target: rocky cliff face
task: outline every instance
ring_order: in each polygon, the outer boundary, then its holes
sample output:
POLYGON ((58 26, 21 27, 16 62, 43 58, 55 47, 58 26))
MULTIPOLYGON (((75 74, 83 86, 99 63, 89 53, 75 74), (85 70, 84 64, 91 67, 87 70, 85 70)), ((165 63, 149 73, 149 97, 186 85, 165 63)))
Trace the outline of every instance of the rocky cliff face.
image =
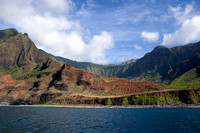
POLYGON ((200 89, 178 90, 166 90, 160 86, 156 84, 150 83, 142 83, 142 84, 134 82, 119 80, 117 78, 111 80, 107 77, 99 77, 102 82, 106 82, 106 84, 95 85, 95 89, 93 89, 93 84, 96 84, 92 80, 88 80, 94 78, 99 75, 76 69, 67 65, 61 65, 52 69, 52 71, 47 71, 43 72, 39 75, 38 80, 34 82, 26 81, 19 81, 13 80, 11 76, 7 75, 1 78, 0 79, 0 104, 38 104, 72 104, 79 105, 77 104, 108 105, 154 105, 189 104, 196 104, 200 103, 200 89), (118 87, 118 91, 115 92, 115 85, 120 85, 124 87, 122 88, 118 87), (127 86, 127 84, 138 84, 135 86, 127 86), (46 78, 49 74, 53 74, 51 78, 46 78), (116 82, 113 86, 113 80, 116 82), (124 88, 128 88, 124 90, 124 88), (87 75, 84 74, 87 73, 87 75))
POLYGON ((1 30, 0 33, 0 67, 1 69, 12 70, 15 66, 22 67, 25 69, 29 70, 33 70, 37 65, 41 65, 42 63, 47 61, 49 57, 50 56, 46 54, 41 51, 40 52, 28 36, 28 34, 24 33, 26 34, 19 33, 14 29, 8 29, 6 30, 1 30))
POLYGON ((51 102, 56 103, 69 103, 71 97, 100 97, 98 98, 123 95, 127 95, 146 92, 150 92, 154 91, 156 92, 164 89, 163 87, 157 84, 148 82, 136 82, 119 79, 115 77, 107 76, 103 76, 99 75, 89 72, 78 69, 65 64, 56 64, 55 65, 53 61, 50 66, 56 66, 51 69, 46 69, 41 72, 37 77, 38 78, 34 82, 30 80, 26 81, 24 80, 20 82, 12 79, 10 75, 3 76, 0 80, 0 87, 1 99, 1 103, 16 104, 30 104, 47 103, 51 102))

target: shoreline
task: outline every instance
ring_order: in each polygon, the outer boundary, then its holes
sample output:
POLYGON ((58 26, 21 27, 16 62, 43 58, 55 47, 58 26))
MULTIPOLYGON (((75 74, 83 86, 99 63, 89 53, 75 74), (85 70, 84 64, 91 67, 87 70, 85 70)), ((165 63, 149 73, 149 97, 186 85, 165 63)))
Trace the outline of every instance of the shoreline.
POLYGON ((118 105, 120 106, 116 105, 0 105, 0 107, 6 106, 9 107, 48 107, 63 108, 175 108, 190 107, 198 107, 199 109, 200 105, 200 104, 180 104, 166 105, 162 104, 164 105, 118 105))

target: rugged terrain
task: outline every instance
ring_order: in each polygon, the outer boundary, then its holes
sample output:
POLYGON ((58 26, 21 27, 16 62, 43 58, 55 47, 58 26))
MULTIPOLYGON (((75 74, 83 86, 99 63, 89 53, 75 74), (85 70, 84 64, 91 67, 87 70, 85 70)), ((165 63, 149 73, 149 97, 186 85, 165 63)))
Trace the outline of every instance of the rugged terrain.
POLYGON ((138 60, 131 60, 127 62, 121 64, 113 65, 99 65, 90 63, 73 61, 65 58, 52 56, 54 59, 63 63, 67 63, 75 67, 92 72, 99 74, 115 76, 121 78, 126 78, 139 81, 148 81, 161 83, 163 82, 168 83, 174 80, 186 72, 194 68, 198 68, 200 65, 200 42, 196 42, 198 43, 189 44, 187 45, 169 48, 162 46, 158 46, 138 60))
POLYGON ((0 67, 3 69, 11 70, 16 66, 20 67, 27 70, 33 70, 36 65, 40 65, 46 61, 49 57, 50 56, 37 49, 34 43, 29 39, 28 34, 25 33, 25 34, 18 33, 18 31, 14 29, 8 29, 10 30, 6 30, 0 31, 0 58, 0 67))
POLYGON ((63 104, 68 103, 68 99, 72 97, 78 97, 82 96, 87 97, 100 97, 98 98, 104 97, 130 95, 130 94, 146 92, 151 91, 155 91, 164 90, 164 88, 158 84, 147 82, 135 82, 123 80, 119 79, 115 77, 106 76, 102 76, 75 68, 70 66, 66 64, 53 64, 56 66, 52 68, 44 70, 38 75, 36 80, 32 82, 31 80, 25 80, 19 81, 13 80, 11 76, 9 75, 4 76, 0 79, 1 83, 1 94, 3 94, 2 98, 2 102, 6 103, 17 104, 33 104, 53 102, 54 103, 58 103, 58 102, 63 104))
MULTIPOLYGON (((19 33, 14 29, 9 29, 1 31, 1 38, 0 43, 1 47, 0 51, 1 59, 1 75, 3 76, 0 80, 0 89, 1 103, 8 104, 35 104, 52 102, 55 103, 60 103, 60 101, 66 101, 70 97, 77 97, 81 96, 88 97, 102 97, 119 96, 128 95, 136 93, 164 90, 164 88, 157 84, 149 82, 136 82, 125 80, 110 76, 104 76, 81 70, 70 66, 71 65, 57 63, 49 58, 49 55, 42 51, 37 49, 33 42, 29 39, 28 34, 19 33)), ((62 102, 63 104, 66 102, 62 102)))
MULTIPOLYGON (((115 105, 140 104, 179 104, 184 103, 188 104, 195 103, 199 103, 200 101, 199 85, 197 84, 196 88, 181 90, 176 89, 172 90, 169 86, 161 85, 155 83, 143 81, 143 82, 130 81, 125 79, 121 79, 111 76, 100 75, 73 67, 67 64, 60 63, 51 58, 52 56, 37 48, 28 36, 28 34, 19 33, 14 28, 0 31, 0 78, 0 104, 92 104, 115 105)), ((180 84, 182 80, 185 80, 188 75, 193 77, 192 82, 194 81, 198 83, 199 75, 194 75, 199 72, 199 68, 195 68, 182 75, 178 81, 174 81, 174 85, 180 84)), ((132 61, 121 65, 122 69, 126 69, 123 65, 128 65, 136 61, 132 61)))
POLYGON ((23 80, 19 81, 12 79, 11 75, 3 76, 0 80, 0 94, 1 104, 66 104, 90 104, 113 105, 120 105, 137 104, 141 105, 162 104, 195 104, 200 102, 200 89, 178 90, 166 90, 161 86, 157 84, 148 82, 139 82, 127 81, 119 79, 115 77, 106 76, 102 76, 89 72, 78 69, 65 64, 52 64, 56 66, 53 68, 48 68, 44 70, 37 76, 37 80, 33 81, 29 79, 30 80, 23 80))

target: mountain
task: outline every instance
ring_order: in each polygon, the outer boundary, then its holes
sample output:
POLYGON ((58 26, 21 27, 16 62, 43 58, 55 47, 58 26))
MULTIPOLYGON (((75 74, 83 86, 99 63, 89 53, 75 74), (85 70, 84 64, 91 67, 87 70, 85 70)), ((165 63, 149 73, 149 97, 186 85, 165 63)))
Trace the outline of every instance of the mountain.
POLYGON ((132 59, 125 62, 120 63, 116 64, 102 65, 92 63, 88 62, 79 62, 75 61, 65 58, 57 56, 55 56, 51 55, 51 58, 56 61, 61 63, 65 63, 69 64, 74 67, 77 68, 91 72, 93 72, 97 74, 104 75, 117 76, 119 72, 120 73, 123 72, 130 66, 128 65, 137 61, 133 59, 132 59))
POLYGON ((164 84, 165 88, 172 89, 170 88, 177 89, 200 89, 200 67, 196 67, 198 68, 194 68, 186 72, 172 81, 170 84, 165 85, 164 84))
MULTIPOLYGON (((125 105, 129 104, 133 105, 154 104, 196 104, 200 103, 199 72, 200 68, 195 66, 199 64, 199 53, 199 43, 192 44, 181 47, 177 47, 169 49, 164 47, 157 47, 151 52, 147 54, 142 58, 136 61, 132 60, 121 64, 109 65, 106 66, 106 71, 101 71, 116 74, 114 75, 131 76, 137 72, 138 75, 149 70, 156 69, 152 66, 158 65, 155 72, 160 72, 159 74, 165 75, 165 69, 166 62, 170 62, 171 66, 170 72, 176 76, 188 69, 194 68, 172 81, 170 85, 161 85, 150 82, 139 82, 126 80, 111 76, 100 75, 73 67, 67 64, 63 64, 58 62, 49 54, 42 50, 39 50, 31 40, 26 32, 25 34, 20 33, 14 29, 0 30, 0 104, 47 104, 90 104, 113 105, 125 105), (184 83, 189 88, 177 87, 184 83), (194 86, 188 86, 191 82, 195 83, 194 86), (176 73, 175 68, 179 68, 176 73), (135 69, 140 70, 138 73, 135 69), (190 49, 190 53, 186 51, 190 49), (186 56, 187 60, 185 61, 186 56)), ((88 63, 84 63, 86 69, 90 65, 96 66, 104 68, 105 66, 88 63)), ((78 66, 79 62, 71 61, 78 66)), ((68 59, 60 58, 64 60, 68 59)))
POLYGON ((28 34, 24 34, 20 33, 14 29, 8 29, 0 31, 0 70, 1 74, 0 83, 0 104, 45 104, 43 103, 64 104, 111 104, 108 102, 111 98, 112 104, 122 104, 125 97, 131 99, 132 95, 152 92, 153 93, 158 92, 165 91, 165 88, 158 84, 149 82, 138 82, 130 81, 111 76, 104 76, 78 69, 67 64, 59 63, 51 59, 49 54, 44 51, 38 49, 28 36, 28 34))
POLYGON ((144 79, 148 81, 160 82, 167 81, 171 81, 183 74, 191 69, 196 68, 200 65, 200 42, 195 43, 171 48, 160 46, 155 47, 152 52, 148 53, 143 57, 133 64, 125 71, 115 76, 122 77, 129 77, 133 79, 140 79, 138 80, 144 79))
POLYGON ((37 49, 37 48, 35 45, 28 36, 27 32, 26 34, 18 33, 19 32, 15 29, 8 29, 6 30, 1 30, 0 33, 0 67, 1 71, 0 72, 0 77, 3 73, 3 70, 13 70, 13 68, 19 68, 25 72, 26 71, 32 70, 35 68, 40 66, 45 62, 50 59, 50 56, 37 49))
POLYGON ((141 81, 146 80, 144 81, 161 82, 169 82, 173 81, 173 80, 191 69, 196 68, 200 65, 200 42, 195 43, 182 46, 172 47, 174 48, 169 48, 162 46, 158 46, 153 49, 150 53, 148 53, 141 58, 137 60, 131 60, 127 62, 121 64, 113 65, 99 65, 91 63, 83 62, 78 62, 67 59, 61 57, 57 57, 53 56, 52 57, 56 60, 63 63, 67 63, 77 68, 103 75, 108 75, 115 76, 121 78, 127 78, 132 80, 141 81))

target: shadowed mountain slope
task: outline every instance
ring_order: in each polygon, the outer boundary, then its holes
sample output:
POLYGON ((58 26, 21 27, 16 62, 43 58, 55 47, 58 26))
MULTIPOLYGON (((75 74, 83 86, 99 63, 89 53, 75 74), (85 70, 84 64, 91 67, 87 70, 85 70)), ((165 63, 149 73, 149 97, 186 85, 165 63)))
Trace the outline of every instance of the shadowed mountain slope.
POLYGON ((137 79, 139 80, 144 79, 150 81, 155 81, 159 82, 166 81, 171 81, 191 69, 196 68, 200 65, 200 42, 196 43, 187 45, 170 48, 168 48, 161 46, 156 47, 152 52, 148 53, 143 57, 140 59, 125 71, 115 76, 122 77, 129 77, 133 79, 137 79))
POLYGON ((90 63, 73 61, 65 58, 52 56, 54 59, 63 63, 67 63, 77 68, 85 70, 103 75, 110 75, 115 76, 121 78, 126 78, 139 81, 146 80, 146 81, 159 82, 169 82, 173 80, 191 69, 196 68, 200 65, 200 42, 196 42, 198 43, 189 44, 187 45, 169 48, 162 46, 158 46, 154 48, 151 52, 146 54, 141 58, 137 60, 133 60, 129 62, 121 64, 115 65, 98 65, 90 63))

